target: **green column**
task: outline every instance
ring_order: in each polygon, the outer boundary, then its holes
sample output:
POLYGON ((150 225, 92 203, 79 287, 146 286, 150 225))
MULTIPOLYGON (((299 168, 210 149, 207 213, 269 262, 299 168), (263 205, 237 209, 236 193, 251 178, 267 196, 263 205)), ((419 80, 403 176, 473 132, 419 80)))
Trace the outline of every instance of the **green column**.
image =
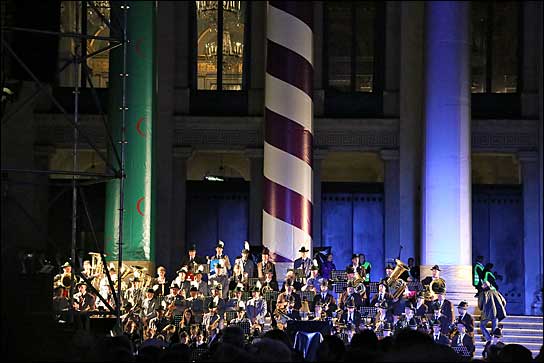
MULTIPOLYGON (((124 218, 123 229, 123 261, 140 262, 147 264, 154 264, 153 201, 153 169, 152 136, 156 99, 155 66, 155 33, 156 1, 128 1, 127 37, 129 41, 127 51, 126 104, 128 109, 125 115, 126 136, 125 157, 124 218)), ((108 115, 112 134, 119 154, 120 148, 118 143, 121 139, 122 116, 123 47, 119 46, 110 52, 109 107, 108 115)), ((119 235, 119 180, 113 180, 107 183, 104 244, 109 261, 117 260, 119 235)), ((112 20, 123 24, 123 11, 121 2, 112 2, 112 20)), ((118 164, 112 150, 109 150, 109 156, 114 166, 118 164)))

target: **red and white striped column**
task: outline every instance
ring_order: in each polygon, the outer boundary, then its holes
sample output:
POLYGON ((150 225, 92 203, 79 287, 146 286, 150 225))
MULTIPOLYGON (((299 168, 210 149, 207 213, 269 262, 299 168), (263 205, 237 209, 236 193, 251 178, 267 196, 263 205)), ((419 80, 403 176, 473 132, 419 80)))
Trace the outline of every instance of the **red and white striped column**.
POLYGON ((303 246, 311 250, 312 212, 312 177, 313 113, 312 91, 313 87, 313 34, 312 29, 313 9, 312 2, 300 1, 269 1, 267 17, 267 64, 265 86, 264 196, 263 219, 263 245, 270 249, 270 257, 275 261, 278 276, 283 276, 282 272, 297 258, 298 250, 303 246))

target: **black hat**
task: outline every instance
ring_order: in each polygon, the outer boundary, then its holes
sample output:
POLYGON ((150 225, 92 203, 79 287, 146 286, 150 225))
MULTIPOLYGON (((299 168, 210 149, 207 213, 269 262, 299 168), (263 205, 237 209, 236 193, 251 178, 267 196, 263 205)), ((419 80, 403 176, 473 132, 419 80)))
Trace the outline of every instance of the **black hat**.
POLYGON ((382 301, 376 304, 378 308, 384 309, 388 309, 389 307, 389 303, 388 305, 387 301, 383 300, 382 301))
POLYGON ((210 301, 209 305, 208 303, 208 309, 217 308, 217 304, 213 301, 210 301))
POLYGON ((351 265, 346 268, 346 272, 347 274, 354 273, 355 273, 355 272, 352 266, 351 265))
POLYGON ((460 324, 464 326, 466 326, 464 322, 460 319, 457 319, 455 322, 456 325, 460 324))
POLYGON ((198 288, 196 286, 192 286, 190 289, 190 291, 198 291, 198 288))
POLYGON ((394 269, 392 265, 391 264, 387 264, 385 268, 386 270, 389 269, 393 270, 394 269))
POLYGON ((328 280, 326 279, 322 279, 320 285, 323 286, 328 286, 328 280))
POLYGON ((132 280, 132 282, 137 282, 141 281, 139 277, 134 277, 132 280))
POLYGON ((354 287, 353 281, 351 279, 349 282, 348 280, 347 287, 354 287))
POLYGON ((446 291, 444 287, 437 287, 435 291, 436 294, 444 294, 446 291))
POLYGON ((351 300, 347 303, 347 307, 350 308, 355 308, 355 304, 353 300, 351 300))
POLYGON ((261 254, 264 255, 269 255, 269 249, 267 247, 263 247, 262 252, 261 254))
POLYGON ((434 265, 431 269, 432 270, 436 270, 441 271, 438 265, 434 265))
POLYGON ((468 303, 465 301, 461 301, 458 305, 457 307, 460 308, 467 309, 468 307, 468 303))
POLYGON ((319 267, 315 265, 312 265, 310 269, 310 270, 314 271, 315 270, 319 270, 319 267))
POLYGON ((354 253, 353 252, 351 260, 352 259, 357 258, 360 256, 358 254, 354 253))
POLYGON ((238 312, 243 311, 245 311, 245 308, 243 306, 239 306, 237 310, 238 312))
POLYGON ((425 294, 424 291, 418 291, 416 297, 417 298, 425 298, 425 294))
POLYGON ((500 337, 504 336, 502 334, 502 330, 499 328, 497 328, 494 330, 492 335, 495 337, 500 337))
POLYGON ((220 240, 220 242, 219 240, 215 247, 218 248, 224 248, 224 242, 220 240))
POLYGON ((189 251, 196 251, 196 244, 192 244, 189 248, 189 251))
POLYGON ((188 273, 186 272, 188 272, 188 268, 185 266, 183 266, 183 267, 177 270, 176 273, 179 274, 182 272, 188 273))
POLYGON ((155 290, 152 288, 148 288, 146 291, 148 292, 155 293, 155 290))
POLYGON ((244 291, 244 288, 242 284, 238 284, 235 288, 234 291, 244 291))
POLYGON ((70 267, 71 267, 70 263, 69 262, 65 262, 61 267, 61 268, 70 267))
POLYGON ((260 292, 260 288, 256 285, 252 287, 251 290, 253 292, 260 292))
POLYGON ((298 252, 311 252, 304 246, 302 246, 299 250, 298 252))
POLYGON ((387 279, 383 278, 385 279, 381 279, 378 284, 378 286, 381 285, 385 286, 386 288, 388 287, 387 283, 387 279))
POLYGON ((170 289, 180 289, 179 285, 177 283, 173 283, 170 285, 170 289))
POLYGON ((80 283, 79 281, 76 285, 76 287, 78 287, 82 285, 86 286, 86 283, 82 281, 80 283))

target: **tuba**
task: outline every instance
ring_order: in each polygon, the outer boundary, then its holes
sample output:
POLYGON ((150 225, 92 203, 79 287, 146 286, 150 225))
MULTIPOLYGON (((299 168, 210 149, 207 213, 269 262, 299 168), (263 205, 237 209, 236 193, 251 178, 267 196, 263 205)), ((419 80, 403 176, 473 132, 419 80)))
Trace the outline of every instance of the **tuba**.
POLYGON ((386 281, 386 285, 387 285, 391 295, 396 299, 400 298, 404 292, 407 286, 405 281, 399 278, 401 274, 410 269, 409 267, 400 260, 396 258, 396 266, 393 271, 390 277, 388 277, 386 281))
POLYGON ((446 284, 444 279, 439 277, 431 282, 429 285, 425 286, 425 300, 430 301, 434 300, 437 294, 446 289, 446 284))

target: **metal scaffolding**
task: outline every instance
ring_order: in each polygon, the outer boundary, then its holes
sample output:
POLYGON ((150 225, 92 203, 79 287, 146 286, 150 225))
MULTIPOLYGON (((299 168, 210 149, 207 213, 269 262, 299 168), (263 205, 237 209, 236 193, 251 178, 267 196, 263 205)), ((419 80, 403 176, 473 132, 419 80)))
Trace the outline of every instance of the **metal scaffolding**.
MULTIPOLYGON (((123 241, 123 224, 125 176, 125 147, 127 142, 125 131, 126 112, 127 108, 126 99, 127 53, 128 42, 127 37, 128 2, 124 1, 120 3, 120 19, 114 17, 115 12, 110 12, 110 20, 97 8, 93 1, 80 1, 81 18, 76 14, 76 32, 60 32, 18 27, 1 26, 2 32, 22 32, 59 37, 68 37, 76 39, 73 58, 68 61, 57 71, 57 75, 72 64, 74 70, 73 99, 74 113, 70 115, 50 89, 46 87, 13 49, 3 35, 1 40, 2 54, 8 54, 27 73, 39 88, 7 115, 2 115, 2 128, 6 125, 15 115, 42 92, 46 93, 52 103, 62 114, 64 119, 73 129, 72 158, 72 170, 47 170, 7 168, 2 167, 1 171, 4 176, 13 173, 27 174, 66 175, 71 176, 72 205, 71 224, 71 248, 72 282, 77 274, 106 306, 110 313, 115 315, 117 320, 117 328, 121 329, 121 277, 123 241), (88 207, 84 186, 106 182, 113 179, 119 179, 119 207, 118 272, 117 291, 110 275, 104 253, 104 249, 100 247, 88 207), (91 78, 91 72, 87 65, 87 59, 118 47, 122 47, 123 56, 122 75, 122 103, 119 107, 122 115, 120 140, 114 140, 91 78), (77 235, 78 201, 82 204, 96 247, 100 254, 102 263, 115 301, 114 309, 81 273, 75 269, 77 235), (80 66, 90 88, 93 100, 103 123, 107 137, 106 141, 112 152, 113 165, 90 137, 82 130, 79 120, 79 108, 80 84, 78 67, 80 66), (80 139, 91 147, 106 165, 106 173, 95 173, 78 171, 78 147, 80 139), (83 27, 79 27, 79 21, 86 21, 87 9, 91 9, 110 29, 110 37, 82 34, 83 27), (81 46, 89 39, 93 39, 109 41, 109 45, 87 54, 87 46, 81 46), (81 176, 90 178, 92 180, 79 180, 81 176), (117 152, 116 141, 120 146, 117 152)), ((70 289, 70 308, 73 306, 74 283, 70 289)), ((19 205, 29 218, 31 216, 19 205)), ((59 195, 53 199, 52 204, 58 199, 59 195)), ((25 184, 37 185, 31 181, 25 184)), ((110 1, 110 8, 114 4, 110 1)))

